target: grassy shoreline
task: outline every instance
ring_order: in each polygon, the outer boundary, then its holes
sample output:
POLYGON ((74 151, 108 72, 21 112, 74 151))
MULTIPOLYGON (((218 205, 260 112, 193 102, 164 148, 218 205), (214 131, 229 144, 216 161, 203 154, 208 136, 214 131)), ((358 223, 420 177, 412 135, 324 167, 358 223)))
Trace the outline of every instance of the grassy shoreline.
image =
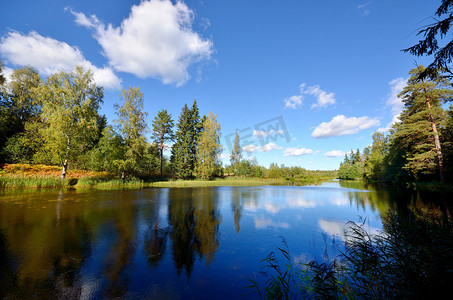
POLYGON ((93 178, 84 177, 78 180, 76 184, 70 184, 75 178, 69 178, 63 179, 51 176, 0 176, 0 189, 4 191, 23 189, 31 190, 50 189, 122 189, 126 188, 130 189, 151 188, 174 188, 197 187, 239 186, 263 186, 267 185, 286 186, 298 186, 314 184, 318 184, 322 182, 335 179, 331 177, 318 178, 313 180, 293 181, 289 181, 284 179, 252 178, 241 178, 237 177, 221 178, 217 178, 213 180, 199 180, 195 179, 191 180, 146 181, 140 180, 127 180, 123 181, 119 179, 100 180, 93 178))
POLYGON ((29 190, 82 189, 100 189, 104 190, 152 188, 173 188, 196 187, 237 186, 257 186, 272 185, 289 186, 294 185, 299 186, 303 185, 318 184, 324 181, 328 181, 336 178, 330 174, 320 174, 316 171, 307 171, 308 175, 303 178, 292 177, 290 178, 267 178, 233 177, 217 178, 213 180, 201 180, 197 179, 183 180, 152 178, 148 180, 132 179, 123 180, 116 178, 113 174, 109 174, 104 172, 96 172, 75 170, 69 171, 65 179, 60 178, 61 168, 41 165, 15 164, 17 165, 3 165, 0 174, 0 188, 2 191, 29 190))
MULTIPOLYGON (((120 189, 163 188, 204 187, 231 186, 262 186, 266 185, 285 186, 299 186, 317 184, 335 179, 335 172, 329 172, 307 171, 304 177, 286 177, 272 178, 240 177, 232 176, 210 180, 190 179, 186 180, 166 178, 151 178, 147 180, 133 179, 120 180, 113 174, 109 174, 105 172, 95 172, 83 170, 70 170, 66 178, 61 180, 60 176, 61 168, 54 166, 19 164, 1 165, 0 174, 0 191, 10 191, 25 190, 29 191, 38 190, 87 189, 113 190, 120 189)), ((452 192, 453 190, 453 185, 439 182, 421 182, 417 183, 407 183, 392 186, 396 188, 401 188, 410 190, 452 192)))

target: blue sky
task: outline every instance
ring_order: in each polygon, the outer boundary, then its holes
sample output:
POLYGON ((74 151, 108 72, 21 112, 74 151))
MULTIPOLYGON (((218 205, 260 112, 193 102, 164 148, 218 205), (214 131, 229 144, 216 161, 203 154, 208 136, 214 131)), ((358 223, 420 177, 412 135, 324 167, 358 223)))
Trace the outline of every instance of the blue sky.
POLYGON ((359 1, 351 0, 301 1, 278 1, 194 0, 182 2, 155 0, 146 1, 122 0, 73 1, 65 0, 1 0, 0 5, 0 57, 5 64, 5 75, 18 66, 31 65, 44 77, 60 69, 68 71, 80 64, 93 71, 96 82, 106 88, 102 111, 111 123, 115 118, 113 106, 122 88, 139 86, 144 95, 149 124, 160 109, 166 108, 177 121, 184 103, 192 104, 195 98, 202 114, 215 113, 222 129, 223 162, 229 164, 230 143, 238 130, 245 158, 256 157, 260 164, 268 167, 271 162, 310 169, 335 169, 343 159, 345 152, 370 145, 372 133, 377 130, 384 131, 396 120, 402 105, 396 95, 403 88, 409 72, 416 64, 427 64, 430 58, 419 58, 399 51, 416 43, 421 38, 416 36, 417 29, 428 24, 440 1, 402 0, 359 1))

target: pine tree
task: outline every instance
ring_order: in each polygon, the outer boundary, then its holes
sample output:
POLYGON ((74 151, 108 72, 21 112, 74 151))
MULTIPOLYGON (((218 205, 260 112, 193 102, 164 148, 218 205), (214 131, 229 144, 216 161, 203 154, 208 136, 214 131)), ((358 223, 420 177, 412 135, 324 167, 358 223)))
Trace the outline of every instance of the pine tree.
POLYGON ((242 154, 242 150, 240 146, 240 142, 238 133, 236 133, 234 141, 232 153, 230 156, 231 167, 233 168, 233 171, 235 175, 237 174, 241 161, 243 157, 242 154))
POLYGON ((445 160, 445 169, 446 177, 451 180, 453 177, 453 105, 450 105, 449 109, 447 113, 447 120, 445 126, 442 131, 442 148, 445 160))
POLYGON ((219 172, 221 164, 219 158, 222 148, 220 142, 220 124, 216 120, 216 116, 211 111, 203 124, 203 131, 201 132, 199 141, 197 149, 197 165, 196 169, 198 177, 202 179, 211 179, 215 177, 219 172))
POLYGON ((439 137, 438 127, 445 119, 445 113, 440 104, 453 96, 453 91, 447 88, 450 83, 445 79, 440 76, 427 80, 420 78, 420 74, 426 70, 423 66, 419 66, 410 71, 411 76, 406 87, 402 91, 399 96, 404 101, 404 109, 400 116, 401 123, 395 125, 392 137, 392 146, 400 150, 405 158, 403 169, 408 170, 409 174, 417 179, 422 175, 427 176, 434 174, 437 169, 441 181, 445 181, 444 174, 444 168, 443 155, 439 137))
POLYGON ((174 139, 173 126, 174 126, 173 121, 168 113, 166 109, 162 109, 158 114, 153 121, 153 137, 152 135, 154 141, 158 146, 160 157, 160 175, 163 176, 163 169, 162 171, 163 163, 163 153, 165 149, 165 143, 174 139))

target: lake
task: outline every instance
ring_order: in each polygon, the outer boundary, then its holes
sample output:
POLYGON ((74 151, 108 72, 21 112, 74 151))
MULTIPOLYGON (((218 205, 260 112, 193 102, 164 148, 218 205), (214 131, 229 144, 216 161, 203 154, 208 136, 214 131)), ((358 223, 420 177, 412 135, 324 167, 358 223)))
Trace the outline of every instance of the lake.
POLYGON ((55 299, 60 297, 90 299, 110 298, 139 299, 211 299, 256 298, 257 294, 244 287, 250 284, 248 278, 262 283, 266 279, 259 275, 260 261, 282 244, 282 236, 288 245, 293 261, 306 262, 311 260, 326 261, 333 260, 343 247, 344 233, 348 221, 364 223, 369 232, 380 232, 383 227, 381 218, 389 210, 404 210, 410 205, 421 207, 438 207, 424 202, 428 198, 440 198, 431 194, 407 193, 369 187, 359 182, 332 181, 315 186, 271 186, 247 187, 162 188, 114 191, 74 191, 53 192, 45 191, 0 193, 0 297, 20 299, 35 298, 55 299))

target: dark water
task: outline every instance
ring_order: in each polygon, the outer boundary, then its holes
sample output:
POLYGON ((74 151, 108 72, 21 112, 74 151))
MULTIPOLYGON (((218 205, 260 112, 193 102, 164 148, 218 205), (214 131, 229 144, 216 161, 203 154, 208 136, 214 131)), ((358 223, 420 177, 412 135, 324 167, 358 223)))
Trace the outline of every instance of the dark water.
POLYGON ((334 259, 342 245, 344 228, 348 221, 364 222, 370 232, 382 231, 381 217, 388 210, 404 210, 409 205, 427 206, 423 200, 434 196, 409 195, 380 189, 366 188, 360 183, 326 182, 325 183, 319 186, 295 187, 268 186, 264 187, 227 187, 129 190, 121 191, 89 191, 41 192, 0 194, 0 298, 21 299, 37 298, 50 299, 62 298, 77 299, 121 298, 126 299, 215 299, 256 298, 257 294, 249 294, 250 290, 244 289, 252 278, 263 281, 257 274, 260 269, 259 261, 281 244, 281 235, 285 238, 295 262, 334 259))

